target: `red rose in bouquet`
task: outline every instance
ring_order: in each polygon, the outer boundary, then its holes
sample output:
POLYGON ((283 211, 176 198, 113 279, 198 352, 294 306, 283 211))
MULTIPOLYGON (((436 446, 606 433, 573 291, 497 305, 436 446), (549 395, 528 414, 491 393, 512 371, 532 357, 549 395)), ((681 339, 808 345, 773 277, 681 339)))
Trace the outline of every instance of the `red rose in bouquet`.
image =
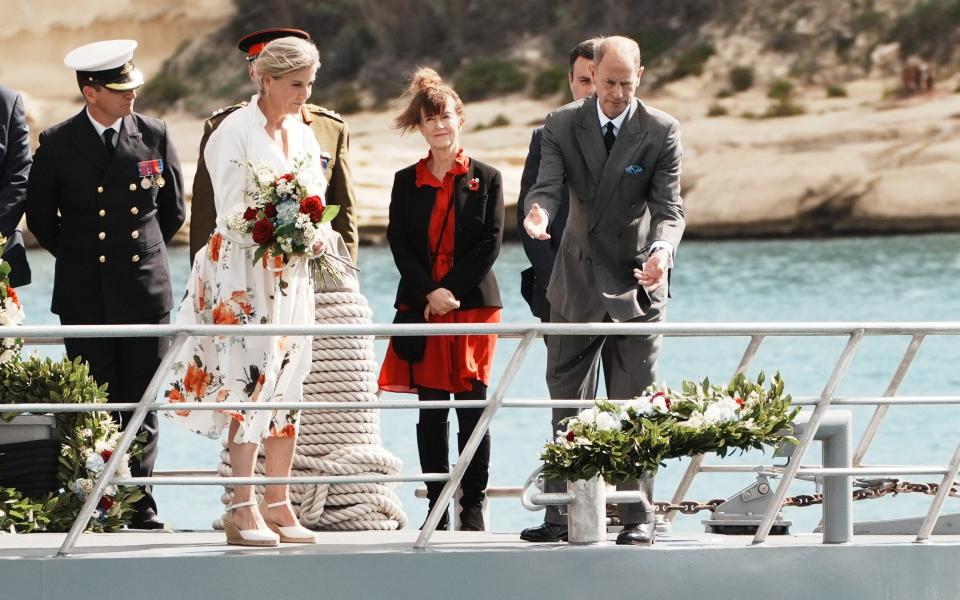
POLYGON ((276 205, 272 203, 267 203, 263 208, 264 212, 267 217, 272 219, 277 216, 277 212, 276 205))
POLYGON ((274 236, 274 225, 268 219, 261 219, 254 224, 252 236, 254 242, 260 245, 270 242, 274 236))
POLYGON ((319 196, 314 195, 306 198, 300 203, 300 213, 309 215, 312 223, 316 223, 321 221, 325 207, 322 200, 319 196))
POLYGON ((243 219, 246 221, 255 221, 257 218, 258 212, 255 207, 247 207, 243 214, 243 219))

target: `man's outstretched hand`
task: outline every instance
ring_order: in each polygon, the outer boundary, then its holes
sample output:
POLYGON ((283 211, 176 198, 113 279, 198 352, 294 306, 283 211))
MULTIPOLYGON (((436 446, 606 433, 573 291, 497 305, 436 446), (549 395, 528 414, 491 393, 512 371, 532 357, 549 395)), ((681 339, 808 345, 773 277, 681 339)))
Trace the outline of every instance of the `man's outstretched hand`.
POLYGON ((523 222, 525 230, 530 237, 539 240, 546 240, 552 238, 547 231, 548 221, 549 221, 547 213, 535 202, 523 222))

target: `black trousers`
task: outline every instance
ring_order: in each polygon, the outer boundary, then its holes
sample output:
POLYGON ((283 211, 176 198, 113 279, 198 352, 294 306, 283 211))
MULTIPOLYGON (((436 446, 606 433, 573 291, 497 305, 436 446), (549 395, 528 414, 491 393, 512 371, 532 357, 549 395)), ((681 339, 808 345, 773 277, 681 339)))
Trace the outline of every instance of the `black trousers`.
MULTIPOLYGON (((456 408, 459 430, 462 435, 467 436, 471 434, 483 412, 482 408, 456 408)), ((441 424, 447 421, 449 409, 419 409, 419 424, 441 424)), ((472 390, 454 394, 455 400, 486 400, 487 386, 478 380, 474 380, 472 390)), ((451 393, 447 391, 418 386, 418 399, 425 401, 438 401, 449 400, 451 393)))
MULTIPOLYGON (((91 375, 99 385, 107 384, 108 403, 134 403, 140 401, 169 346, 169 338, 65 338, 66 355, 72 360, 80 356, 89 363, 91 375)), ((146 477, 152 475, 157 455, 159 434, 158 419, 156 412, 148 412, 139 432, 147 434, 140 460, 131 460, 131 472, 134 477, 146 477)), ((146 486, 144 490, 145 496, 135 507, 138 513, 142 514, 150 508, 156 513, 157 507, 152 494, 152 486, 146 486)), ((171 316, 167 313, 159 317, 140 319, 126 324, 168 324, 171 316)), ((124 411, 111 413, 114 420, 123 428, 133 413, 124 411)), ((102 325, 103 323, 60 317, 62 325, 102 325)))

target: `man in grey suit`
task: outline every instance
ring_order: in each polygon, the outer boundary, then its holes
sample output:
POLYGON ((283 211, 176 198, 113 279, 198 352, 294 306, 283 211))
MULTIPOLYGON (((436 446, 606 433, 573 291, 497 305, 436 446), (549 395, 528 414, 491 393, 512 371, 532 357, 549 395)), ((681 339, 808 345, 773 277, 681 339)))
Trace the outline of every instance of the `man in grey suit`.
POLYGON ((3 257, 11 266, 9 277, 10 285, 14 287, 24 286, 30 283, 31 275, 21 234, 18 227, 25 210, 27 183, 32 161, 29 143, 29 131, 22 96, 13 90, 0 85, 0 232, 8 241, 3 250, 3 257))
MULTIPOLYGON (((549 239, 548 224, 560 206, 564 181, 569 189, 569 216, 547 291, 551 322, 655 322, 664 320, 670 268, 684 229, 679 181, 682 152, 678 122, 668 114, 645 105, 634 97, 643 71, 637 42, 620 36, 605 38, 596 47, 593 71, 597 95, 565 106, 549 114, 544 127, 541 164, 537 181, 525 199, 524 229, 533 239, 549 239)), ((594 378, 600 353, 605 345, 612 346, 609 398, 626 399, 640 395, 656 378, 656 364, 661 342, 660 336, 551 336, 548 340, 547 381, 552 399, 592 398, 595 393, 594 378)), ((655 512, 650 500, 652 481, 624 483, 619 489, 645 489, 647 500, 619 506, 622 528, 617 544, 652 544, 655 512)), ((532 541, 552 541, 566 538, 565 520, 558 510, 550 510, 542 526, 524 530, 522 538, 532 541)), ((554 409, 553 431, 558 428, 560 419, 577 413, 573 410, 554 409)))

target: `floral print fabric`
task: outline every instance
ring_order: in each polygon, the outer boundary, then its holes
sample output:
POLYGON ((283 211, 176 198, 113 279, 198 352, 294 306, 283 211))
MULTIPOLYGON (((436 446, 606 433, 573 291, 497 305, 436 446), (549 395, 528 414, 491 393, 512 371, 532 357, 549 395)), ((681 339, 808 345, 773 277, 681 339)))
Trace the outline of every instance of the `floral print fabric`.
MULTIPOLYGON (((177 325, 314 324, 314 290, 306 260, 296 260, 284 267, 278 258, 264 258, 253 264, 255 247, 252 240, 224 227, 225 219, 245 209, 247 169, 239 164, 245 161, 262 162, 281 172, 289 170, 294 160, 308 155, 320 171, 320 149, 308 127, 291 118, 283 125, 288 134, 289 160, 263 129, 264 120, 254 97, 250 105, 231 114, 211 136, 205 154, 214 186, 218 217, 216 230, 195 257, 186 292, 176 318, 177 325)), ((311 367, 312 352, 310 336, 219 337, 191 338, 183 348, 161 388, 162 400, 172 402, 227 402, 302 401, 302 384, 311 367)), ((299 411, 252 409, 196 411, 182 410, 164 413, 190 430, 209 437, 219 437, 232 419, 240 424, 235 443, 255 443, 268 436, 293 437, 298 433, 299 411)), ((322 225, 329 246, 338 247, 329 224, 322 225)))

